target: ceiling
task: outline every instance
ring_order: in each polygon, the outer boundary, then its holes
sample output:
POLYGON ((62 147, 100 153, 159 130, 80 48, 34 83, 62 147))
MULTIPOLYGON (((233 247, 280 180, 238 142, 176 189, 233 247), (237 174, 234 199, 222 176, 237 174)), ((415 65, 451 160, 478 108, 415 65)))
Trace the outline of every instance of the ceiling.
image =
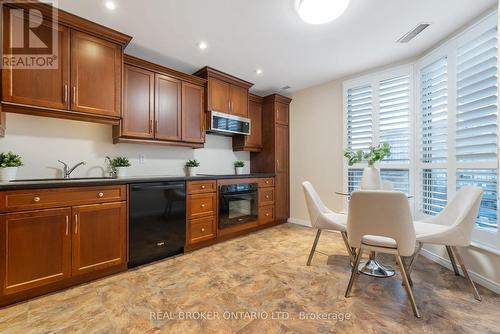
POLYGON ((346 12, 335 21, 322 25, 309 25, 300 20, 295 10, 295 0, 114 0, 117 6, 112 12, 104 6, 104 0, 58 0, 60 8, 130 35, 134 37, 125 52, 189 73, 207 65, 255 83, 252 91, 262 94, 275 92, 289 93, 334 79, 412 57, 420 54, 496 4, 495 0, 352 0, 346 12), (408 44, 396 44, 396 40, 418 24, 424 22, 433 24, 408 44), (201 41, 208 43, 208 48, 202 52, 196 45, 201 41), (260 75, 255 74, 257 67, 264 72, 260 75), (286 91, 280 89, 287 85, 292 87, 286 91))

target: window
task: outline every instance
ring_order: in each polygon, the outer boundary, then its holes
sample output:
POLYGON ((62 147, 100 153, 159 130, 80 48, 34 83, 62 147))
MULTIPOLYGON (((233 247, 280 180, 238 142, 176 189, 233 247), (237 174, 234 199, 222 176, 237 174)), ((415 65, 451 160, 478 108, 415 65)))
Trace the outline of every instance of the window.
MULTIPOLYGON (((415 64, 394 68, 344 82, 344 96, 346 131, 346 147, 361 149, 387 141, 391 146, 392 155, 380 164, 381 178, 392 182, 395 189, 414 195, 414 210, 417 219, 439 214, 459 188, 466 186, 480 186, 484 191, 472 241, 483 248, 500 251, 500 235, 498 225, 498 149, 498 45, 497 12, 486 16, 467 29, 430 52, 415 64), (417 100, 412 102, 413 91, 417 100)), ((345 166, 346 183, 344 189, 350 192, 359 188, 363 171, 364 163, 350 167, 345 166)))
MULTIPOLYGON (((361 78, 351 82, 344 83, 346 114, 346 147, 356 150, 360 149, 365 150, 380 143, 387 142, 391 145, 391 156, 385 159, 381 164, 381 179, 392 182, 395 189, 410 193, 410 163, 411 159, 410 140, 410 115, 412 83, 412 67, 404 66, 386 72, 382 72, 369 77, 361 78)), ((363 171, 366 164, 360 164, 347 169, 347 181, 346 190, 351 192, 359 188, 363 171)))

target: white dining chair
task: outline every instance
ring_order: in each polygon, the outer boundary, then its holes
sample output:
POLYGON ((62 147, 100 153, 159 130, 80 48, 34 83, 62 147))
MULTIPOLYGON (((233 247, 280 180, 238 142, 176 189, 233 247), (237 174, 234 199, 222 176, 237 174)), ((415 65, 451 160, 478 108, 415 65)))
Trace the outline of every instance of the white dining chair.
POLYGON ((322 231, 323 230, 337 231, 341 233, 343 239, 349 255, 352 261, 354 261, 354 251, 349 245, 346 232, 347 216, 344 214, 337 213, 328 209, 324 204, 310 182, 306 181, 302 183, 302 184, 309 215, 312 227, 317 229, 317 233, 310 252, 306 266, 310 266, 313 257, 322 231))
POLYGON ((359 272, 359 264, 364 251, 373 251, 379 253, 385 253, 394 255, 400 268, 404 286, 406 290, 415 316, 420 318, 420 314, 416 304, 406 265, 401 256, 412 256, 415 250, 416 238, 413 222, 407 196, 403 192, 378 190, 376 191, 356 191, 352 193, 349 205, 347 228, 347 232, 349 244, 357 250, 357 252, 345 297, 349 297, 355 280, 359 272))
POLYGON ((464 276, 470 285, 477 300, 481 301, 481 298, 475 285, 470 276, 457 247, 468 247, 471 243, 472 232, 478 215, 483 191, 480 187, 467 186, 459 189, 449 204, 437 215, 421 221, 415 221, 414 223, 418 245, 417 251, 412 258, 409 267, 409 272, 411 273, 420 250, 425 243, 441 245, 445 246, 453 268, 455 275, 460 276, 455 259, 456 258, 462 270, 464 276))

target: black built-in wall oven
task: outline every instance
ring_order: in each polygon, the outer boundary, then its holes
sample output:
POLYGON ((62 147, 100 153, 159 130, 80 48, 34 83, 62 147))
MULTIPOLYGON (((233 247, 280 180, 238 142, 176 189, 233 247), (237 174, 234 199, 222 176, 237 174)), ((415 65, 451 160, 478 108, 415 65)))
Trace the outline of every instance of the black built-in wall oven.
POLYGON ((232 184, 219 186, 219 229, 222 229, 237 225, 255 221, 258 219, 258 183, 245 183, 243 184, 232 184))

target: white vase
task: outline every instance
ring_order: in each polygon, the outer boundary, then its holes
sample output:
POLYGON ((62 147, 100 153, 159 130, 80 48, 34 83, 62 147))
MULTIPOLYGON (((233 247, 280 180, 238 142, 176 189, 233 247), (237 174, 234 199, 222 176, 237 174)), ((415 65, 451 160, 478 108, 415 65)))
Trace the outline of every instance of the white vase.
POLYGON ((363 174, 360 188, 364 190, 379 190, 382 188, 382 184, 379 169, 376 168, 372 166, 373 167, 365 167, 363 171, 363 174))
POLYGON ((196 176, 197 174, 197 167, 187 167, 188 175, 189 176, 196 176))
POLYGON ((6 167, 4 168, 0 168, 0 181, 8 181, 15 180, 17 173, 18 167, 6 167))
POLYGON ((115 170, 116 170, 116 174, 117 178, 124 178, 128 176, 128 168, 130 167, 116 167, 115 170))
POLYGON ((243 167, 235 167, 235 171, 236 175, 242 175, 243 173, 243 167))

